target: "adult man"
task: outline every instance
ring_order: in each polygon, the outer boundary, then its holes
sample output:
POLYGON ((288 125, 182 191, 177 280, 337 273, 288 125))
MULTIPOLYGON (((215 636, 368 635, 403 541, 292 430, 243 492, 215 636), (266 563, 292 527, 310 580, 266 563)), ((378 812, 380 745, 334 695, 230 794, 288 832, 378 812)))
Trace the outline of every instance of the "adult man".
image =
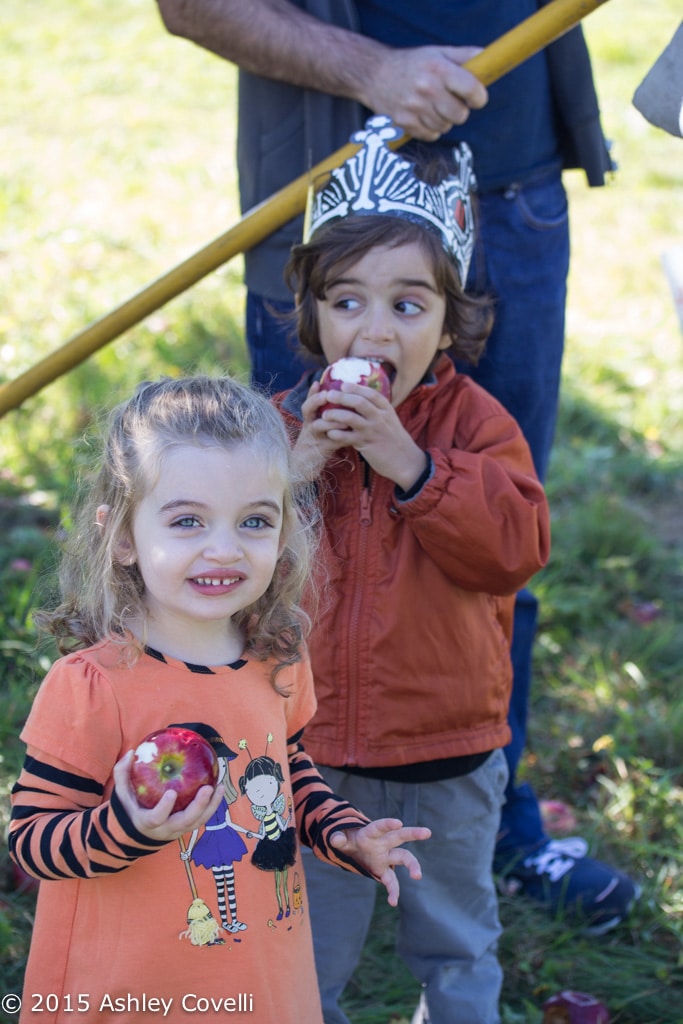
MULTIPOLYGON (((447 155, 455 141, 466 140, 473 150, 478 187, 479 237, 467 284, 471 290, 494 292, 498 317, 486 353, 473 376, 502 402, 520 423, 542 480, 547 470, 558 406, 569 251, 567 207, 561 176, 563 166, 583 166, 591 184, 600 185, 611 164, 600 127, 588 56, 580 30, 575 30, 485 90, 462 65, 474 52, 535 12, 538 0, 451 0, 424 0, 419 4, 401 0, 259 0, 157 0, 167 28, 240 65, 240 95, 238 158, 242 207, 247 210, 346 142, 367 111, 389 115, 413 139, 447 155)), ((637 890, 629 878, 586 855, 586 844, 579 838, 552 843, 544 833, 537 800, 529 785, 515 783, 515 770, 524 747, 536 609, 534 596, 525 590, 518 596, 512 654, 515 677, 510 719, 514 739, 506 751, 511 776, 496 857, 497 867, 527 894, 553 909, 582 909, 595 931, 605 931, 624 918, 637 890)), ((254 380, 279 390, 292 385, 303 369, 288 341, 288 331, 269 311, 292 307, 282 270, 292 243, 301 240, 301 218, 246 254, 247 334, 254 380)))

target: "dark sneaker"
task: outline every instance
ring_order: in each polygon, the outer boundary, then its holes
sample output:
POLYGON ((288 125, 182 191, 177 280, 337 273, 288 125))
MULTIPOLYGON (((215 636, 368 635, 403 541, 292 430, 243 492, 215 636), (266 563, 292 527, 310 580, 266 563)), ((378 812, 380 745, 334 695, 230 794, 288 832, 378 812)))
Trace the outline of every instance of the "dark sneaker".
POLYGON ((640 894, 640 887, 623 873, 587 855, 588 845, 581 837, 569 837, 564 839, 550 840, 529 854, 509 857, 505 865, 496 864, 502 877, 499 882, 500 891, 509 896, 521 892, 541 904, 553 914, 576 923, 584 921, 588 934, 600 935, 614 928, 624 920, 640 894))

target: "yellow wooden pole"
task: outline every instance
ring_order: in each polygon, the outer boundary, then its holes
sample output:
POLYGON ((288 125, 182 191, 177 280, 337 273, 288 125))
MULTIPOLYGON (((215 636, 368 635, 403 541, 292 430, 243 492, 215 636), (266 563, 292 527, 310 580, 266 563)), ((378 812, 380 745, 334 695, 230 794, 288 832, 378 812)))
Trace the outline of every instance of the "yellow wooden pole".
MULTIPOLYGON (((238 254, 251 248, 304 210, 308 185, 313 179, 320 188, 331 172, 360 148, 350 142, 279 191, 246 213, 236 225, 105 315, 84 328, 61 347, 14 380, 0 386, 0 417, 21 405, 27 398, 84 361, 98 350, 238 254)), ((491 84, 562 35, 607 0, 554 0, 484 49, 463 65, 486 85, 491 84)))
POLYGON ((553 0, 533 15, 496 40, 464 65, 469 70, 486 85, 498 80, 514 68, 564 34, 595 9, 608 0, 553 0))

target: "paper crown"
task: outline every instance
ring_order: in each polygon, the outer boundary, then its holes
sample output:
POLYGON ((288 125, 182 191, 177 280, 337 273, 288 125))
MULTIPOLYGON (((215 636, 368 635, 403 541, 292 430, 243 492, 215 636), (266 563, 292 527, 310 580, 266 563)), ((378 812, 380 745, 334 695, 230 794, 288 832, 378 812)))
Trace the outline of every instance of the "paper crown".
POLYGON ((463 142, 451 150, 456 172, 435 186, 418 179, 415 170, 415 164, 389 149, 387 142, 401 138, 404 133, 394 125, 389 117, 377 115, 367 119, 364 130, 354 132, 350 141, 362 144, 362 148, 331 174, 330 180, 309 202, 304 230, 304 241, 308 242, 320 228, 333 221, 355 215, 384 215, 406 219, 419 223, 438 235, 445 250, 453 260, 464 286, 474 243, 474 230, 471 191, 475 185, 471 149, 463 142))

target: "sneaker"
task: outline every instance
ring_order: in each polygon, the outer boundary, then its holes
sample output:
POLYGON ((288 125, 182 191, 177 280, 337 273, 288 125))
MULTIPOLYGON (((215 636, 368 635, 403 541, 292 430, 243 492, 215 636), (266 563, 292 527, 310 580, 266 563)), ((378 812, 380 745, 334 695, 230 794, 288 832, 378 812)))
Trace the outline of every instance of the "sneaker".
POLYGON ((514 895, 521 892, 540 903, 553 914, 574 922, 583 921, 586 925, 586 932, 593 935, 601 935, 616 927, 625 919, 640 894, 640 887, 626 875, 587 855, 588 847, 586 841, 578 836, 544 842, 539 848, 516 859, 510 858, 501 872, 500 891, 507 895, 514 895))

